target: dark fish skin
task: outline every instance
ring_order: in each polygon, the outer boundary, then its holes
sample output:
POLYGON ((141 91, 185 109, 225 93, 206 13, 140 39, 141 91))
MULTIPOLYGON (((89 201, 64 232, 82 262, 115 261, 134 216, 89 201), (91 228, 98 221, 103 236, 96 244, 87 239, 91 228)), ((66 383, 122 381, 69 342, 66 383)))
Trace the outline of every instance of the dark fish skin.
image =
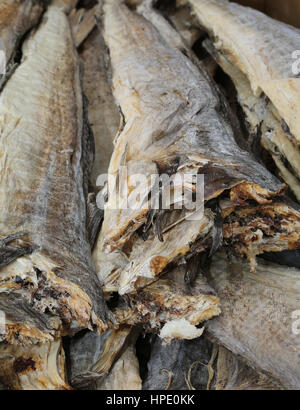
POLYGON ((19 255, 5 267, 2 259, 0 288, 1 292, 19 292, 33 308, 42 313, 47 311, 55 317, 62 317, 64 328, 75 332, 84 327, 92 329, 95 325, 100 331, 106 328, 106 321, 109 315, 93 265, 90 245, 88 241, 86 200, 88 191, 88 179, 94 156, 94 142, 86 117, 86 102, 82 95, 80 64, 74 45, 70 26, 66 14, 54 6, 50 6, 38 28, 23 45, 23 60, 3 89, 0 107, 1 129, 0 195, 2 204, 0 210, 0 234, 4 241, 12 235, 26 233, 5 245, 7 253, 13 246, 18 253, 23 247, 25 256, 19 255), (21 281, 14 281, 19 276, 21 281))
POLYGON ((0 74, 0 90, 2 89, 5 83, 15 69, 17 64, 14 63, 14 59, 20 42, 28 31, 37 24, 42 13, 48 1, 42 0, 2 0, 0 4, 0 50, 5 52, 6 64, 6 74, 0 74))
POLYGON ((218 350, 218 356, 216 372, 215 390, 283 390, 283 387, 270 378, 260 373, 258 373, 244 363, 237 357, 225 348, 219 345, 218 350))
MULTIPOLYGON (((16 292, 17 293, 2 293, 0 299, 0 312, 5 315, 1 318, 1 327, 0 342, 5 341, 12 344, 20 344, 24 346, 27 346, 33 343, 43 343, 50 342, 59 337, 62 323, 59 317, 53 317, 51 314, 39 312, 34 309, 29 302, 26 302, 22 296, 16 292)), ((21 278, 16 278, 15 281, 21 281, 21 278)))
POLYGON ((109 372, 113 365, 120 356, 123 350, 125 345, 129 343, 134 338, 131 326, 121 326, 116 330, 110 330, 101 334, 95 332, 85 331, 80 333, 71 339, 69 344, 68 353, 69 360, 68 367, 68 377, 72 386, 81 389, 95 389, 101 382, 109 372))
POLYGON ((246 263, 240 260, 233 259, 229 261, 224 253, 217 253, 213 259, 207 275, 209 284, 214 288, 220 299, 222 313, 217 317, 207 322, 206 329, 209 336, 212 340, 224 346, 256 370, 271 377, 289 389, 300 389, 300 382, 299 337, 293 331, 293 312, 298 311, 300 304, 300 282, 298 269, 285 267, 262 261, 258 264, 256 272, 250 273, 246 263))
POLYGON ((296 267, 294 268, 300 269, 300 251, 298 250, 286 250, 288 251, 276 252, 265 252, 262 256, 262 258, 268 261, 281 265, 289 267, 296 267))
POLYGON ((192 340, 173 341, 170 345, 164 346, 162 342, 157 336, 151 344, 151 351, 149 360, 147 366, 147 375, 143 383, 143 390, 164 390, 168 388, 168 390, 186 390, 190 387, 187 385, 188 373, 193 363, 199 361, 192 371, 190 381, 194 388, 202 390, 206 389, 208 378, 208 372, 205 366, 209 361, 211 357, 213 348, 213 344, 203 337, 192 340))

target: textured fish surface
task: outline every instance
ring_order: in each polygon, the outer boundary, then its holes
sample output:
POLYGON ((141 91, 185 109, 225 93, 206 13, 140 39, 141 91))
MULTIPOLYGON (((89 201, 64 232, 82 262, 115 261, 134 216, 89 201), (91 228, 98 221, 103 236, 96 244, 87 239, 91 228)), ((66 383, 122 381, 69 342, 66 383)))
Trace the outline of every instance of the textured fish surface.
POLYGON ((202 334, 203 329, 197 329, 195 326, 210 319, 212 317, 220 313, 219 300, 214 291, 207 283, 204 277, 197 272, 197 265, 193 263, 178 266, 172 269, 167 273, 161 276, 161 278, 150 285, 131 294, 125 296, 123 305, 113 309, 114 316, 119 323, 132 325, 137 324, 143 325, 146 331, 156 333, 160 331, 160 337, 167 343, 174 339, 192 339, 198 337, 202 334), (189 274, 191 278, 191 283, 186 279, 189 274), (195 277, 193 281, 191 277, 195 277))
POLYGON ((0 4, 0 50, 4 55, 1 54, 0 90, 1 89, 17 65, 14 60, 20 42, 28 31, 37 24, 44 8, 45 1, 41 0, 2 0, 0 4), (1 61, 4 56, 5 61, 1 61))
POLYGON ((112 94, 109 67, 109 56, 101 32, 96 27, 83 43, 80 49, 80 56, 83 62, 83 91, 89 101, 88 108, 88 117, 94 135, 95 143, 95 159, 91 175, 91 183, 96 186, 97 176, 107 173, 109 163, 114 147, 113 142, 114 138, 118 131, 120 123, 120 114, 112 94))
POLYGON ((218 351, 218 356, 216 373, 215 390, 280 390, 284 388, 281 385, 264 375, 255 371, 240 360, 226 348, 219 346, 218 351))
POLYGON ((54 6, 50 6, 38 29, 23 45, 23 60, 2 91, 0 106, 1 136, 0 141, 0 195, 1 199, 0 218, 1 246, 0 297, 5 293, 19 293, 37 312, 46 312, 62 318, 64 326, 72 331, 95 325, 102 331, 105 327, 107 309, 93 265, 86 230, 86 206, 87 180, 93 157, 91 148, 93 144, 86 120, 84 103, 82 96, 78 58, 73 42, 70 26, 66 14, 54 6))
POLYGON ((121 355, 121 356, 116 362, 108 375, 101 381, 97 387, 97 390, 142 390, 142 381, 139 372, 139 364, 136 355, 135 347, 133 345, 129 345, 121 355))
POLYGON ((207 322, 206 329, 213 340, 222 345, 232 352, 245 360, 252 367, 275 379, 286 388, 299 389, 300 385, 299 337, 296 333, 296 319, 293 315, 299 311, 300 293, 299 269, 285 267, 265 262, 260 262, 255 273, 250 273, 246 264, 236 260, 229 261, 224 253, 217 253, 213 259, 208 276, 209 283, 216 291, 220 299, 222 313, 217 317, 207 322))
POLYGON ((81 389, 97 389, 97 386, 100 386, 104 378, 108 375, 111 368, 118 359, 127 344, 136 338, 130 336, 134 333, 130 326, 121 326, 116 330, 110 330, 101 334, 88 331, 83 334, 78 334, 70 340, 69 355, 70 360, 69 367, 69 376, 70 384, 75 387, 81 389))
POLYGON ((157 337, 151 344, 151 349, 150 358, 147 365, 147 376, 143 383, 143 390, 186 390, 189 388, 205 390, 208 380, 208 371, 206 366, 209 362, 212 355, 213 348, 213 344, 203 338, 198 338, 193 340, 173 341, 169 346, 164 346, 161 340, 157 337))
MULTIPOLYGON (((116 176, 125 193, 116 204, 109 186, 102 230, 94 252, 94 257, 99 278, 105 276, 105 283, 116 284, 116 271, 112 272, 113 279, 107 271, 102 276, 101 267, 101 252, 122 251, 130 259, 127 265, 120 273, 118 289, 120 294, 129 293, 154 281, 167 265, 193 252, 191 244, 198 243, 198 252, 216 248, 222 244, 222 224, 214 211, 206 209, 202 217, 195 221, 186 220, 184 213, 173 210, 172 206, 178 199, 178 191, 174 188, 174 198, 170 200, 171 212, 153 210, 147 198, 152 188, 151 174, 183 175, 188 174, 204 174, 204 198, 206 202, 222 195, 227 196, 234 212, 240 207, 247 209, 249 200, 253 200, 263 207, 269 203, 272 208, 272 197, 282 195, 283 185, 247 152, 239 148, 229 121, 229 109, 211 79, 187 49, 178 33, 169 25, 167 21, 149 6, 149 2, 138 9, 144 16, 131 11, 120 1, 106 1, 104 7, 104 37, 110 53, 114 96, 123 114, 124 123, 115 140, 115 147, 109 166, 109 174, 116 176), (140 193, 145 200, 142 207, 121 209, 123 204, 135 196, 134 183, 129 180, 138 173, 144 175, 150 186, 140 193), (145 241, 136 237, 136 231, 148 233, 145 241), (120 168, 127 168, 127 176, 123 177, 120 168)), ((292 215, 288 223, 284 216, 278 217, 280 228, 268 219, 272 226, 273 251, 299 248, 299 211, 290 204, 286 210, 292 215), (287 244, 287 227, 295 232, 295 236, 287 244)), ((247 236, 244 252, 235 237, 227 234, 227 243, 231 242, 236 251, 249 257, 251 268, 255 269, 255 255, 264 252, 264 244, 269 236, 262 218, 258 217, 255 233, 250 243, 247 236)), ((193 184, 185 184, 193 191, 193 184)), ((268 251, 272 246, 266 245, 268 251)))
POLYGON ((200 23, 209 33, 213 40, 215 49, 221 54, 219 60, 223 68, 233 79, 238 91, 240 102, 246 114, 246 118, 253 130, 262 122, 262 144, 271 154, 281 175, 294 192, 298 200, 300 199, 300 187, 299 183, 300 173, 299 163, 300 159, 299 143, 300 139, 300 124, 298 116, 300 105, 300 83, 298 71, 294 53, 299 49, 300 30, 277 21, 255 10, 222 0, 189 0, 200 23))
POLYGON ((16 346, 2 343, 0 346, 0 378, 5 387, 9 389, 20 390, 69 390, 72 388, 67 384, 65 369, 65 355, 60 339, 54 342, 34 345, 26 348, 20 346, 16 346))

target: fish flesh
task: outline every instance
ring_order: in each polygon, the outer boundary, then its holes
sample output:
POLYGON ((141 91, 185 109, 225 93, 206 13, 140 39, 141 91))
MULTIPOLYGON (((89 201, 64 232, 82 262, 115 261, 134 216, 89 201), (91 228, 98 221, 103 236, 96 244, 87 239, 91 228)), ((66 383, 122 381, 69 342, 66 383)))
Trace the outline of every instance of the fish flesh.
POLYGON ((250 131, 256 135, 261 133, 261 144, 269 152, 275 163, 281 176, 290 187, 299 201, 300 199, 300 187, 299 183, 300 173, 299 162, 300 158, 299 145, 300 138, 299 131, 299 122, 297 114, 300 105, 299 94, 299 80, 297 72, 293 68, 296 63, 294 54, 298 49, 300 30, 277 21, 255 10, 238 5, 225 0, 201 1, 189 0, 191 5, 200 23, 210 34, 220 64, 233 80, 237 89, 239 101, 245 113, 250 131))
POLYGON ((1 245, 0 298, 6 293, 21 295, 34 310, 61 318, 65 329, 75 332, 85 327, 92 329, 94 325, 101 331, 106 329, 106 319, 109 315, 93 265, 86 230, 86 203, 88 178, 93 156, 92 151, 93 143, 87 122, 81 86, 79 64, 67 16, 55 6, 50 6, 37 30, 23 45, 23 59, 2 92, 0 106, 1 135, 0 142, 0 195, 1 199, 0 218, 1 245))
POLYGON ((161 276, 159 280, 139 290, 135 293, 125 295, 122 303, 112 310, 115 318, 120 324, 137 325, 143 325, 145 332, 158 333, 166 344, 175 339, 192 339, 200 336, 203 332, 203 328, 197 330, 196 325, 203 322, 220 313, 219 300, 214 291, 207 283, 204 277, 197 272, 198 266, 193 259, 190 263, 177 266, 165 274, 161 276))
POLYGON ((2 0, 0 6, 0 51, 5 54, 3 55, 1 53, 0 90, 2 89, 5 83, 16 67, 17 65, 15 59, 20 42, 23 40, 28 31, 38 23, 44 9, 45 1, 41 0, 2 0), (5 61, 1 61, 4 56, 5 61))
POLYGON ((220 299, 222 313, 206 323, 206 334, 215 342, 223 346, 239 357, 243 358, 251 367, 279 382, 284 388, 299 389, 300 385, 299 337, 293 329, 297 319, 293 319, 294 312, 299 312, 300 290, 299 269, 284 267, 267 262, 260 261, 255 272, 250 272, 246 263, 233 258, 230 262, 224 252, 219 252, 212 258, 212 262, 207 275, 208 282, 214 288, 220 299))
POLYGON ((66 379, 65 364, 65 354, 60 339, 53 342, 34 345, 26 348, 19 345, 13 345, 2 343, 0 345, 0 380, 7 389, 22 390, 72 390, 68 384, 66 379))

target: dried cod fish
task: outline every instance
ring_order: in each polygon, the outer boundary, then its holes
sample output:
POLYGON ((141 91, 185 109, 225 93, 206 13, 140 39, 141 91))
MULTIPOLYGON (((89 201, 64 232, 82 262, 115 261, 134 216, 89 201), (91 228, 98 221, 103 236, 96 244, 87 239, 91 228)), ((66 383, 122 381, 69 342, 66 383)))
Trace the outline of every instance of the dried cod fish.
POLYGON ((218 356, 216 374, 215 390, 283 390, 282 386, 266 376, 258 373, 242 362, 233 354, 225 348, 219 345, 218 352, 218 356))
POLYGON ((69 369, 69 379, 72 386, 82 389, 94 389, 101 384, 103 378, 106 377, 113 365, 122 353, 122 349, 136 339, 135 332, 130 326, 121 326, 116 330, 110 330, 101 334, 101 335, 96 332, 92 332, 88 331, 83 334, 79 334, 72 338, 70 342, 69 353, 70 360, 69 369))
POLYGON ((131 344, 132 345, 127 346, 125 351, 123 352, 121 356, 116 362, 107 377, 103 378, 97 387, 97 390, 142 390, 142 381, 139 372, 139 364, 136 355, 135 347, 131 344))
POLYGON ((299 310, 300 296, 300 289, 299 270, 285 267, 261 261, 258 265, 256 272, 250 273, 246 263, 236 260, 228 261, 225 254, 221 252, 214 256, 208 275, 209 283, 216 291, 220 299, 222 313, 217 317, 207 322, 206 327, 208 333, 212 339, 243 359, 253 368, 273 378, 286 388, 299 389, 300 385, 299 337, 293 333, 293 312, 299 310))
MULTIPOLYGON (((128 197, 135 195, 130 176, 140 172, 150 180, 153 173, 175 175, 203 173, 205 180, 205 198, 206 202, 223 194, 227 196, 233 206, 232 211, 248 207, 248 200, 252 199, 262 206, 272 203, 272 198, 281 194, 284 186, 248 153, 240 149, 235 142, 234 135, 228 121, 227 109, 212 81, 188 52, 179 35, 165 20, 149 7, 149 2, 138 9, 148 20, 130 10, 120 2, 106 1, 104 9, 104 35, 110 54, 113 72, 114 95, 124 115, 124 126, 116 137, 115 148, 109 167, 109 174, 117 176, 121 182, 120 168, 126 166, 127 172, 125 194, 120 200, 119 204, 128 197)), ((118 291, 121 295, 130 293, 153 282, 170 263, 195 252, 213 251, 222 244, 222 223, 216 212, 206 209, 202 217, 195 221, 188 221, 182 212, 173 210, 169 212, 150 210, 150 203, 146 200, 150 192, 146 189, 142 193, 147 205, 137 209, 112 209, 115 205, 109 191, 102 230, 94 251, 94 258, 98 275, 104 286, 118 291), (112 270, 106 263, 104 274, 102 270, 103 252, 117 251, 128 258, 128 263, 124 269, 125 259, 121 256, 122 269, 112 270), (141 230, 149 236, 147 240, 140 239, 136 233, 141 230)), ((293 222, 287 220, 280 214, 278 218, 278 227, 270 220, 273 242, 272 250, 293 249, 299 247, 298 229, 299 211, 287 205, 286 211, 292 215, 293 222), (288 244, 286 239, 291 227, 296 233, 288 244)), ((244 241, 245 249, 241 250, 235 235, 226 237, 236 252, 249 255, 251 268, 255 269, 255 255, 264 252, 266 221, 257 217, 257 247, 244 241)), ((175 189, 172 201, 178 199, 175 189)), ((280 202, 273 215, 280 209, 280 202)), ((268 252, 272 247, 266 244, 268 252)))
POLYGON ((146 378, 143 383, 143 390, 179 390, 196 389, 202 390, 206 389, 209 376, 207 366, 213 353, 213 345, 203 337, 193 340, 173 341, 170 345, 164 346, 161 340, 157 337, 151 345, 151 351, 150 358, 147 365, 148 371, 146 378))
POLYGON ((93 131, 95 142, 95 159, 91 174, 91 183, 96 186, 97 176, 107 173, 109 162, 114 148, 113 143, 114 138, 119 128, 120 122, 120 115, 112 94, 109 76, 109 58, 105 44, 100 30, 96 27, 83 43, 80 49, 80 56, 83 62, 83 91, 89 101, 88 110, 88 118, 93 131))
POLYGON ((52 4, 59 8, 63 11, 68 14, 69 13, 75 8, 77 3, 78 3, 78 0, 52 0, 52 4))
POLYGON ((96 24, 96 22, 100 15, 101 7, 100 3, 92 8, 87 10, 83 8, 79 9, 73 9, 70 14, 69 17, 72 28, 75 46, 79 47, 82 43, 88 36, 94 28, 96 24))
POLYGON ((268 151, 274 162, 282 179, 286 181, 298 200, 300 199, 300 183, 298 179, 291 171, 287 162, 277 148, 276 141, 283 140, 287 137, 283 128, 282 123, 274 114, 269 106, 270 102, 266 97, 258 98, 253 94, 250 83, 245 74, 232 64, 227 59, 223 54, 219 53, 210 40, 205 40, 203 44, 223 70, 232 78, 237 92, 238 100, 244 111, 246 118, 246 124, 252 137, 249 143, 250 147, 254 152, 258 150, 259 142, 268 151))
POLYGON ((0 341, 6 341, 11 344, 20 344, 23 346, 27 346, 33 343, 43 343, 52 341, 57 338, 58 338, 63 326, 60 318, 46 313, 38 312, 34 310, 30 303, 25 301, 22 296, 14 293, 2 293, 0 299, 0 341))
MULTIPOLYGON (((85 110, 82 99, 78 58, 73 45, 71 32, 68 20, 64 13, 54 6, 50 6, 39 28, 24 45, 22 62, 2 91, 0 105, 1 132, 0 187, 1 204, 0 213, 1 250, 0 273, 0 298, 6 293, 19 294, 38 312, 45 312, 62 318, 64 327, 75 331, 81 328, 96 325, 100 331, 105 329, 107 310, 93 266, 86 230, 86 211, 85 196, 87 192, 87 179, 92 160, 91 148, 92 142, 85 116, 85 110)), ((13 305, 7 308, 13 310, 13 305)))
POLYGON ((244 110, 251 129, 255 134, 261 134, 261 141, 263 146, 271 155, 282 177, 294 192, 298 200, 300 200, 300 187, 299 183, 300 173, 299 163, 300 159, 299 144, 299 122, 297 113, 299 109, 299 79, 292 69, 295 62, 293 54, 298 49, 300 30, 272 19, 257 11, 224 1, 190 0, 189 2, 193 7, 201 25, 209 32, 213 39, 218 61, 224 69, 232 78, 237 89, 240 103, 244 110))
POLYGON ((67 384, 65 369, 65 354, 60 340, 52 342, 36 345, 32 345, 26 348, 2 343, 0 346, 0 379, 6 388, 17 390, 69 390, 72 388, 67 384))
POLYGON ((197 330, 196 325, 203 322, 220 313, 219 300, 212 288, 207 283, 204 277, 197 272, 199 266, 193 262, 184 265, 180 265, 174 268, 169 272, 163 275, 160 279, 148 286, 124 297, 123 305, 119 306, 113 310, 114 316, 119 323, 132 325, 141 324, 147 332, 160 332, 160 337, 167 343, 174 339, 192 339, 201 336, 203 328, 197 330), (191 284, 187 279, 188 275, 191 280, 191 284))
POLYGON ((15 59, 18 46, 19 46, 20 42, 28 31, 37 24, 44 8, 45 1, 41 0, 2 0, 0 4, 0 51, 4 52, 5 62, 4 67, 1 66, 0 81, 0 88, 1 90, 5 83, 16 67, 15 59), (5 69, 5 73, 3 73, 3 69, 5 69))
MULTIPOLYGON (((125 120, 125 125, 118 138, 109 169, 109 174, 116 175, 123 164, 127 166, 129 181, 131 174, 139 172, 149 177, 154 173, 168 172, 173 175, 177 170, 194 169, 208 176, 209 170, 222 173, 222 183, 214 181, 207 181, 205 196, 207 200, 215 197, 225 190, 249 180, 246 191, 261 191, 262 200, 280 192, 282 186, 246 153, 237 148, 230 127, 223 119, 218 107, 219 99, 209 83, 205 82, 205 77, 193 63, 180 51, 168 46, 157 31, 142 17, 128 10, 126 6, 117 1, 113 2, 105 2, 104 34, 110 53, 113 71, 114 95, 122 110, 125 120)), ((103 246, 109 249, 122 245, 138 227, 144 224, 149 209, 125 210, 113 211, 113 205, 108 198, 103 227, 104 233, 103 246)))

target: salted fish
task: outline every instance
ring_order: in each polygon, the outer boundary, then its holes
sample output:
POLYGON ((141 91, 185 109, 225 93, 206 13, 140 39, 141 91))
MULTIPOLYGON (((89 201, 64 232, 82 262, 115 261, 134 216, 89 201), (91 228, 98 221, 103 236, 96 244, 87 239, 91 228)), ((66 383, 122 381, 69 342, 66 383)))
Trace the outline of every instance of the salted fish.
POLYGON ((95 159, 91 173, 91 182, 96 188, 98 176, 107 173, 109 163, 114 147, 113 142, 114 138, 118 131, 120 124, 120 114, 112 94, 110 77, 109 58, 102 34, 99 28, 96 26, 89 36, 85 39, 80 48, 79 53, 83 63, 83 91, 89 101, 88 108, 88 118, 94 135, 95 143, 95 159))
POLYGON ((299 183, 300 173, 299 162, 300 158, 299 145, 300 137, 299 130, 300 123, 297 115, 300 105, 299 95, 300 85, 297 70, 292 68, 298 63, 294 56, 299 47, 300 30, 272 19, 260 12, 224 0, 202 1, 189 0, 200 23, 210 34, 220 64, 231 77, 237 89, 240 103, 245 112, 251 131, 255 134, 261 134, 261 141, 263 146, 271 155, 282 178, 291 188, 298 200, 300 200, 300 187, 299 183))
POLYGON ((5 341, 11 344, 20 344, 25 347, 33 343, 46 343, 58 339, 63 327, 61 319, 57 316, 54 316, 45 312, 39 312, 34 309, 28 301, 24 300, 21 295, 14 293, 2 293, 0 299, 0 343, 5 341))
POLYGON ((135 347, 131 344, 125 350, 120 357, 116 362, 108 375, 101 381, 97 387, 97 390, 142 390, 142 381, 139 372, 139 363, 136 354, 135 347))
POLYGON ((222 313, 216 317, 207 322, 206 327, 207 334, 216 342, 224 346, 234 354, 242 358, 253 368, 279 382, 284 388, 299 389, 300 385, 299 338, 297 324, 297 320, 299 312, 300 290, 299 269, 289 268, 262 261, 258 264, 256 272, 250 273, 246 263, 236 259, 228 260, 225 253, 221 252, 213 257, 212 263, 207 277, 210 285, 214 288, 220 299, 222 313))
POLYGON ((198 266, 193 259, 190 263, 178 266, 172 269, 167 273, 161 276, 160 279, 136 292, 125 296, 122 304, 113 309, 114 316, 119 323, 131 325, 142 325, 146 332, 150 332, 159 333, 160 338, 166 343, 170 343, 172 340, 189 339, 193 339, 199 337, 203 332, 204 328, 196 328, 197 325, 208 320, 214 316, 220 314, 220 309, 219 300, 214 291, 207 283, 204 277, 198 273, 198 266))
POLYGON ((107 331, 101 334, 94 332, 87 331, 83 334, 79 334, 72 338, 71 337, 68 355, 70 359, 69 368, 69 373, 68 377, 72 386, 81 389, 97 389, 97 386, 100 386, 103 380, 109 373, 114 363, 118 360, 122 353, 128 345, 134 344, 136 337, 136 331, 130 326, 121 326, 117 329, 107 331))
MULTIPOLYGON (((106 1, 104 8, 104 37, 110 53, 113 75, 114 96, 122 111, 124 124, 115 141, 115 148, 109 167, 109 174, 117 176, 121 179, 120 168, 126 166, 129 198, 133 188, 130 184, 130 176, 140 172, 150 180, 153 173, 181 174, 186 172, 205 174, 204 195, 206 202, 221 195, 228 195, 229 201, 235 205, 231 209, 248 206, 248 200, 252 199, 262 206, 272 203, 272 198, 281 195, 285 187, 247 152, 239 148, 235 141, 229 118, 227 107, 210 77, 201 68, 180 38, 179 34, 162 18, 158 18, 147 2, 145 11, 142 6, 138 9, 145 17, 132 12, 121 2, 106 1)), ((154 213, 149 204, 137 209, 110 209, 115 206, 108 191, 108 201, 105 208, 103 226, 94 251, 94 258, 99 279, 105 275, 105 283, 117 283, 116 272, 101 274, 101 252, 122 251, 128 259, 128 264, 120 273, 118 291, 121 295, 130 293, 153 282, 170 263, 193 252, 193 242, 198 244, 198 252, 210 250, 213 232, 218 231, 216 214, 209 209, 196 221, 188 221, 177 211, 154 213), (147 230, 148 240, 138 239, 136 233, 147 230)), ((295 237, 290 243, 286 244, 287 222, 280 214, 280 228, 274 228, 273 250, 292 249, 299 247, 299 239, 295 237), (286 236, 281 238, 280 231, 286 236)), ((263 252, 265 236, 264 224, 258 217, 257 236, 258 245, 253 251, 251 243, 247 243, 247 252, 236 251, 249 255, 251 268, 255 269, 255 255, 263 252)), ((289 225, 298 234, 299 211, 292 205, 287 205, 296 220, 289 225)), ((142 193, 146 199, 149 192, 142 193)), ((223 230, 220 222, 219 234, 223 230)), ((119 201, 126 200, 126 194, 119 201)))
POLYGON ((92 139, 85 117, 86 113, 82 96, 78 60, 67 16, 55 6, 50 6, 38 29, 23 46, 23 60, 2 91, 0 105, 1 130, 0 191, 1 199, 0 219, 1 245, 0 291, 20 294, 36 311, 49 313, 62 318, 65 327, 75 331, 83 327, 92 328, 95 324, 100 331, 105 329, 107 310, 94 269, 86 229, 86 205, 87 181, 92 161, 92 139))
POLYGON ((6 389, 23 390, 70 390, 71 388, 67 382, 66 378, 65 363, 65 354, 60 340, 52 342, 34 345, 26 348, 19 346, 0 343, 0 379, 6 389))
POLYGON ((75 8, 78 2, 78 0, 52 0, 50 4, 54 5, 59 8, 63 11, 68 14, 69 13, 75 8))
POLYGON ((177 390, 198 389, 204 390, 207 386, 209 375, 207 366, 213 354, 213 344, 203 337, 192 340, 173 341, 170 345, 166 346, 163 343, 157 336, 152 342, 150 356, 147 366, 147 372, 145 380, 143 382, 143 390, 177 390))
POLYGON ((20 42, 28 31, 37 24, 42 13, 45 3, 43 0, 2 0, 0 4, 0 46, 1 56, 0 89, 1 89, 17 65, 14 60, 20 42))
POLYGON ((282 390, 283 387, 270 378, 260 373, 255 372, 255 371, 240 360, 231 352, 222 346, 218 346, 218 354, 216 374, 216 379, 214 387, 215 390, 282 390))
MULTIPOLYGON (((110 52, 113 74, 114 95, 124 115, 124 127, 118 137, 108 172, 113 175, 117 173, 121 165, 127 166, 129 179, 132 172, 139 172, 147 176, 153 173, 172 172, 172 164, 175 169, 187 167, 205 171, 205 168, 226 166, 227 184, 206 184, 206 199, 211 199, 225 190, 249 180, 251 185, 256 184, 261 186, 264 195, 268 198, 282 189, 279 182, 245 152, 236 147, 232 131, 218 110, 218 97, 198 68, 180 51, 169 46, 153 26, 142 17, 129 10, 126 6, 118 1, 113 2, 107 1, 104 7, 104 37, 110 52)), ((142 209, 113 212, 113 205, 108 198, 104 220, 104 247, 115 247, 123 244, 134 231, 145 222, 148 209, 142 209)))

